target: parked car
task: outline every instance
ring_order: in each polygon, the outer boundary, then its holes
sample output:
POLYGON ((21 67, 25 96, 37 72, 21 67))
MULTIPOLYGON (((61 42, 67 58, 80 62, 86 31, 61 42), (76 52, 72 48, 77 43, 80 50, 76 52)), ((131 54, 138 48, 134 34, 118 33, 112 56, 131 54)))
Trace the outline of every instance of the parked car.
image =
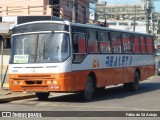
POLYGON ((159 61, 156 67, 157 73, 157 75, 160 75, 160 61, 159 61))
POLYGON ((160 56, 160 53, 158 52, 157 51, 155 55, 157 56, 160 56))
POLYGON ((155 56, 160 56, 160 49, 157 49, 155 53, 155 56))

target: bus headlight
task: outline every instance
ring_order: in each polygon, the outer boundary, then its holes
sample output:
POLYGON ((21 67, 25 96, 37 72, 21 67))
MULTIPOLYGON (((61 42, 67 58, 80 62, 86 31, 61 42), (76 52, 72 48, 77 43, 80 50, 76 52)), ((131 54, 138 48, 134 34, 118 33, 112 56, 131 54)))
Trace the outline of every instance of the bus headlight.
POLYGON ((55 80, 54 79, 53 84, 57 84, 56 85, 59 83, 55 80))
POLYGON ((46 83, 47 85, 52 84, 52 81, 47 81, 46 83))
POLYGON ((13 81, 13 85, 20 85, 22 83, 18 81, 13 81))
POLYGON ((54 81, 49 80, 45 83, 48 85, 52 84, 57 85, 58 84, 57 80, 52 80, 54 81))

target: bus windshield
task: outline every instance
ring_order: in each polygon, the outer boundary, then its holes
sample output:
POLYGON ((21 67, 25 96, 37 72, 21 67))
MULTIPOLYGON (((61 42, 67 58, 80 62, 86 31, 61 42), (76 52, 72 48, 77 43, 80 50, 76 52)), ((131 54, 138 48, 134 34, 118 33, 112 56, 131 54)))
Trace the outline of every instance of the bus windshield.
POLYGON ((11 65, 13 63, 17 64, 32 63, 48 63, 55 62, 53 63, 61 62, 65 61, 69 56, 70 54, 69 45, 69 35, 68 33, 52 32, 51 33, 47 33, 31 34, 25 34, 17 35, 13 36, 12 47, 13 45, 12 49, 10 61, 11 65))

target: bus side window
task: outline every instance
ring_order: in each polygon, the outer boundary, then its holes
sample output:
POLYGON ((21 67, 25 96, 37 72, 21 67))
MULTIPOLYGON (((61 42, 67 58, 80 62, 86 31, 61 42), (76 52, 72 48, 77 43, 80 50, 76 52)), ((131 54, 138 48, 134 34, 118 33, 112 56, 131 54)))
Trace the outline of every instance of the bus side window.
POLYGON ((102 31, 99 33, 100 37, 100 45, 99 43, 100 47, 99 46, 101 53, 110 53, 111 51, 111 49, 109 37, 109 32, 102 32, 102 31))
POLYGON ((130 37, 131 39, 130 34, 122 33, 121 36, 122 36, 123 46, 123 52, 126 53, 131 53, 132 52, 131 45, 132 45, 131 41, 130 37))
POLYGON ((73 46, 73 50, 72 48, 73 52, 74 53, 78 53, 78 34, 76 33, 74 33, 72 37, 73 39, 72 38, 73 42, 72 40, 73 46))
POLYGON ((133 52, 136 53, 140 53, 140 49, 139 36, 133 36, 133 52))
POLYGON ((79 62, 83 59, 86 54, 86 41, 85 36, 87 36, 83 33, 75 33, 77 34, 73 34, 73 61, 75 62, 79 62))
POLYGON ((112 32, 111 34, 112 44, 112 49, 113 53, 122 53, 122 42, 120 37, 120 33, 116 32, 112 32))
POLYGON ((140 39, 141 52, 142 54, 146 53, 146 44, 144 36, 141 36, 140 39))
POLYGON ((88 49, 89 53, 95 53, 96 52, 97 54, 98 50, 98 32, 93 30, 89 30, 88 33, 88 49))
POLYGON ((149 53, 153 53, 153 51, 152 38, 151 37, 147 37, 146 39, 147 51, 149 53))

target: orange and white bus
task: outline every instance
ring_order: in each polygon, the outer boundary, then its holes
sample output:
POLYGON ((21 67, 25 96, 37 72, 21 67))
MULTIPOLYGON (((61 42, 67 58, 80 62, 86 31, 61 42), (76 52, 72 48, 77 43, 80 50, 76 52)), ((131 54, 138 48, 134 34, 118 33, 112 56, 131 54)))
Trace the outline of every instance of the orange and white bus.
POLYGON ((134 90, 138 89, 139 82, 146 79, 151 76, 155 75, 155 66, 154 45, 153 36, 147 34, 132 32, 107 28, 98 26, 67 22, 69 21, 36 21, 34 22, 24 23, 13 28, 12 44, 9 68, 9 80, 10 90, 15 92, 22 91, 31 92, 35 92, 37 97, 41 100, 46 100, 51 92, 76 92, 81 94, 85 100, 89 100, 94 96, 94 92, 97 88, 101 89, 105 89, 105 87, 111 85, 124 84, 124 88, 128 90, 134 90))

